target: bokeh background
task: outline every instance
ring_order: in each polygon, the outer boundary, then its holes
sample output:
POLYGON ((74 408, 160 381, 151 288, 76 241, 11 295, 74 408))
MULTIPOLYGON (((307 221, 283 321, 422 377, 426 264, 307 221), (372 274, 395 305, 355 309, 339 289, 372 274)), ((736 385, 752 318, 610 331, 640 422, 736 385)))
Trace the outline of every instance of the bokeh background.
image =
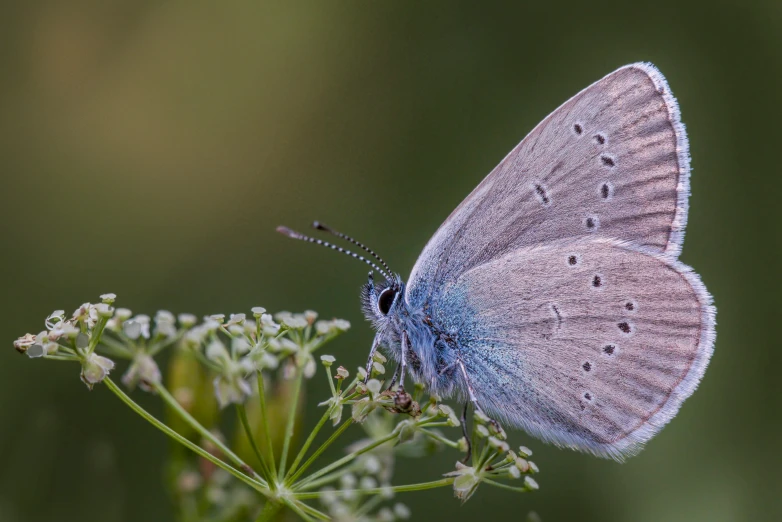
MULTIPOLYGON (((5 3, 0 21, 0 284, 0 335, 7 348, 0 352, 0 520, 5 522, 169 520, 172 510, 160 480, 168 441, 98 386, 91 394, 78 380, 76 367, 19 357, 10 344, 18 335, 41 330, 43 317, 56 308, 71 310, 107 291, 119 294, 119 305, 150 314, 159 308, 199 314, 245 311, 258 304, 274 310, 314 308, 327 317, 347 317, 355 327, 329 350, 353 368, 364 358, 372 336, 359 311, 358 290, 367 269, 347 258, 275 235, 278 223, 303 229, 316 218, 359 237, 383 254, 395 269, 406 275, 428 238, 456 205, 535 124, 575 92, 625 63, 649 59, 662 69, 679 100, 690 137, 694 171, 689 225, 682 260, 699 271, 719 306, 716 354, 701 386, 672 423, 639 456, 622 465, 548 447, 517 432, 514 437, 532 447, 541 470, 539 493, 519 496, 484 487, 462 508, 447 489, 402 496, 419 520, 518 520, 534 509, 546 521, 782 521, 780 274, 782 103, 782 5, 778 2, 506 2, 252 2, 79 0, 5 3)), ((453 454, 444 454, 436 464, 402 464, 397 481, 429 479, 453 466, 453 454)), ((309 389, 315 395, 326 392, 321 379, 309 389)), ((140 399, 156 413, 162 411, 155 401, 140 399)))

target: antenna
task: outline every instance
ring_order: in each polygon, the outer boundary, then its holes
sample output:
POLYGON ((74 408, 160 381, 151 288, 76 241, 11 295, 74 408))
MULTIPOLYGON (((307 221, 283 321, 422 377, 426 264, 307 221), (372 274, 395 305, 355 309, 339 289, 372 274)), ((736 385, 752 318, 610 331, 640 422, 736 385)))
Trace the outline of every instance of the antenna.
POLYGON ((390 270, 388 273, 371 261, 358 254, 328 242, 301 234, 287 227, 279 226, 276 231, 291 238, 317 244, 335 250, 364 262, 372 267, 384 276, 386 280, 391 281, 390 270))
POLYGON ((324 231, 342 239, 348 241, 362 249, 374 257, 386 270, 390 274, 392 271, 386 262, 376 253, 371 249, 367 247, 362 243, 347 235, 337 231, 318 221, 313 221, 312 227, 319 230, 324 231))

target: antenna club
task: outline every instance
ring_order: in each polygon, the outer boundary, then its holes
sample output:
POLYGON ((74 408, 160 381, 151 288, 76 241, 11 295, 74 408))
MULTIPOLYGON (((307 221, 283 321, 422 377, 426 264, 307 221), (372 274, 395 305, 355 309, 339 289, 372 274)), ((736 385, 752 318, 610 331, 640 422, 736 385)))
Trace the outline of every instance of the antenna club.
POLYGON ((278 226, 276 229, 277 232, 294 239, 302 239, 303 237, 301 234, 287 227, 283 226, 278 226))

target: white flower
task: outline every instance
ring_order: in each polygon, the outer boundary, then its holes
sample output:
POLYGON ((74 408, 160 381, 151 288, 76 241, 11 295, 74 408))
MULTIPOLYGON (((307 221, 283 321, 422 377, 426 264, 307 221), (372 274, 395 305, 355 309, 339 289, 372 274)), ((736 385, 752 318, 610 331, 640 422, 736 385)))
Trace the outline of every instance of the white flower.
POLYGON ((246 315, 244 313, 240 313, 238 314, 231 314, 229 320, 227 324, 235 324, 240 325, 244 324, 244 323, 246 319, 246 315))
POLYGON ((532 490, 538 490, 539 486, 535 480, 531 477, 527 475, 524 479, 524 484, 527 489, 532 490))
POLYGON ((36 343, 36 336, 32 334, 28 333, 23 336, 19 338, 13 343, 16 350, 21 353, 25 353, 32 346, 36 343))
POLYGON ((221 374, 214 379, 215 394, 220 407, 223 408, 232 403, 240 404, 252 393, 252 389, 247 381, 236 375, 221 374))
POLYGON ((141 324, 135 321, 130 320, 123 323, 123 329, 126 336, 132 340, 135 340, 139 338, 141 334, 142 326, 141 324))
POLYGON ((393 511, 397 518, 402 519, 409 519, 411 515, 410 509, 404 504, 400 503, 396 503, 393 507, 393 511))
POLYGON ((138 352, 134 358, 130 366, 122 378, 123 384, 131 390, 138 384, 144 391, 152 391, 153 389, 149 384, 157 384, 161 382, 161 373, 159 367, 151 356, 143 352, 138 352))
POLYGON ((181 325, 186 328, 192 327, 198 321, 195 315, 187 313, 183 313, 178 315, 178 320, 181 325))
POLYGON ((97 313, 100 317, 109 318, 113 315, 115 309, 107 303, 103 302, 93 306, 97 313))
POLYGON ((79 308, 74 311, 73 315, 73 319, 82 322, 88 326, 88 328, 93 328, 97 322, 98 316, 97 311, 93 305, 89 303, 83 303, 79 308))
POLYGON ((236 337, 231 340, 232 349, 233 353, 239 355, 243 355, 249 352, 252 347, 245 337, 236 337))
POLYGON ((107 294, 102 294, 100 297, 103 303, 110 305, 111 304, 116 300, 116 294, 112 293, 105 293, 107 294))
POLYGON ((48 330, 53 330, 57 325, 65 320, 65 310, 56 310, 46 318, 45 324, 48 330))
POLYGON ((303 368, 303 374, 305 378, 309 379, 313 377, 316 372, 317 368, 314 358, 309 354, 303 368))
POLYGON ((87 385, 89 389, 92 389, 93 385, 100 382, 106 378, 115 365, 114 362, 107 358, 91 352, 82 362, 81 380, 87 385))
POLYGON ((259 318, 263 316, 261 315, 265 315, 266 309, 262 307, 252 307, 251 311, 254 317, 259 318))
POLYGON ((445 474, 446 477, 455 477, 453 484, 454 493, 456 497, 463 501, 468 500, 476 490, 481 480, 481 474, 476 472, 475 468, 465 465, 460 462, 456 462, 456 471, 445 474))
POLYGON ((46 350, 43 345, 35 343, 26 350, 26 355, 30 358, 38 358, 46 355, 46 350))
POLYGON ((222 364, 227 363, 230 359, 230 355, 224 344, 220 340, 216 339, 207 345, 205 352, 206 357, 215 362, 222 364))
POLYGON ((132 312, 130 309, 124 308, 118 308, 115 313, 116 317, 122 320, 126 320, 130 318, 132 316, 132 312))

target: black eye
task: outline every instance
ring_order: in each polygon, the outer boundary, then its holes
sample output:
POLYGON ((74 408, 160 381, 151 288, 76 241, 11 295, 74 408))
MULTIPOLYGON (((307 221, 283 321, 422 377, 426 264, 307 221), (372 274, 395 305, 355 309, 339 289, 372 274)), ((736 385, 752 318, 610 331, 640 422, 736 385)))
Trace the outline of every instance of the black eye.
POLYGON ((378 307, 380 311, 383 315, 387 315, 393 303, 396 293, 392 288, 388 288, 382 291, 378 299, 378 307))

